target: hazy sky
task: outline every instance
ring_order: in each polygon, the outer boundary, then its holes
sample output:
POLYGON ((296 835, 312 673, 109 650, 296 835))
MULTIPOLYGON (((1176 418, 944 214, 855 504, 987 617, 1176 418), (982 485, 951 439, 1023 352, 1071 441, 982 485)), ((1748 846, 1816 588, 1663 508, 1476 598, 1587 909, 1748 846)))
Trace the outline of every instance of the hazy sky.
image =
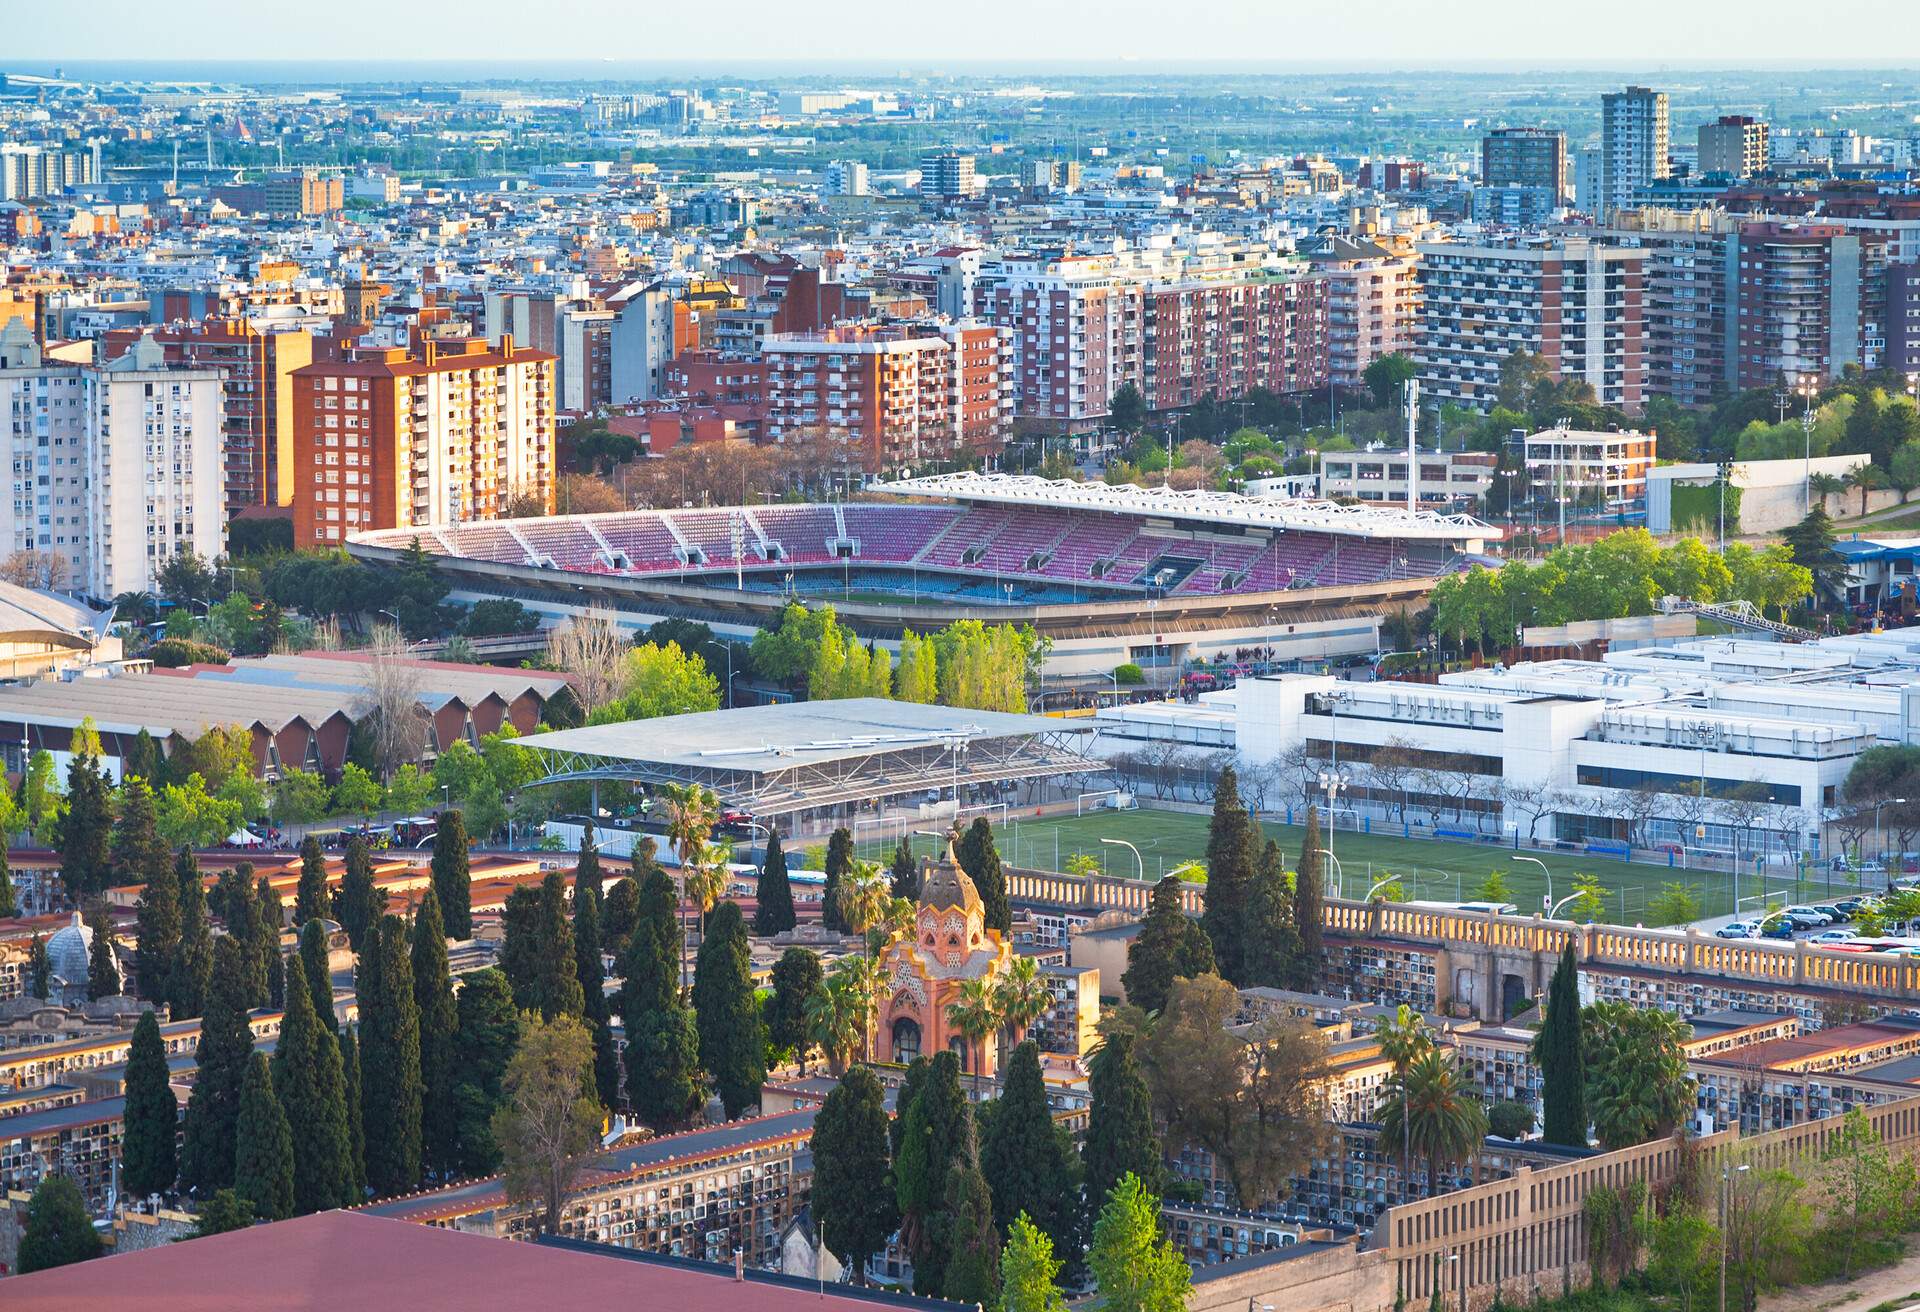
POLYGON ((1015 61, 1023 65, 1093 61, 1234 60, 1360 67, 1457 65, 1516 60, 1544 67, 1608 62, 1630 70, 1745 63, 1920 65, 1920 18, 1908 0, 1616 0, 1597 5, 1535 0, 1223 0, 976 0, 963 4, 907 0, 725 0, 721 3, 596 0, 462 0, 458 4, 353 0, 311 4, 260 4, 255 0, 7 0, 0 35, 0 69, 23 59, 582 59, 894 61, 921 71, 948 61, 1015 61))

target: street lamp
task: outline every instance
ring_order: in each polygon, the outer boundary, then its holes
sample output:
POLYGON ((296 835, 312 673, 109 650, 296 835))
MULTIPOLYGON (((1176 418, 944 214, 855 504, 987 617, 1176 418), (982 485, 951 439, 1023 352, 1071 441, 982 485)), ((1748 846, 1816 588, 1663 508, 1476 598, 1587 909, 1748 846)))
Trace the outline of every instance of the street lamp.
MULTIPOLYGON (((1342 896, 1344 891, 1344 884, 1343 871, 1338 859, 1329 849, 1322 848, 1315 850, 1326 857, 1334 866, 1335 888, 1335 896, 1342 896)), ((1323 893, 1325 881, 1323 877, 1323 893)))
POLYGON ((1337 876, 1339 869, 1339 863, 1330 850, 1336 825, 1335 808, 1338 793, 1349 786, 1350 778, 1336 769, 1320 771, 1318 781, 1327 796, 1328 825, 1327 834, 1327 849, 1322 849, 1334 864, 1337 876))
POLYGON ((1553 897, 1550 868, 1541 859, 1521 855, 1516 853, 1514 860, 1530 862, 1540 867, 1543 873, 1546 891, 1543 896, 1543 906, 1551 906, 1553 897))
POLYGON ((1886 858, 1884 838, 1884 834, 1881 828, 1880 812, 1882 807, 1886 805, 1906 805, 1907 799, 1895 799, 1882 799, 1874 804, 1876 847, 1879 851, 1884 869, 1886 869, 1886 858))
POLYGON ((728 709, 732 709, 734 704, 734 680, 733 647, 732 643, 724 643, 718 640, 708 640, 702 644, 703 648, 708 647, 714 647, 722 649, 727 659, 727 685, 725 705, 728 709))
POLYGON ((1723 1238, 1720 1247, 1719 1300, 1719 1312, 1725 1312, 1726 1304, 1727 1253, 1728 1246, 1725 1240, 1729 1199, 1730 1178, 1732 1174, 1747 1172, 1750 1168, 1747 1163, 1737 1167, 1723 1166, 1720 1217, 1720 1231, 1723 1238))
POLYGON ((1550 920, 1555 918, 1562 907, 1579 898, 1584 894, 1576 892, 1553 904, 1547 913, 1545 918, 1550 920))
POLYGON ((1367 892, 1365 901, 1371 902, 1376 894, 1387 885, 1398 883, 1400 878, 1398 874, 1389 874, 1375 883, 1367 892))
POLYGON ((1136 861, 1137 876, 1140 881, 1144 883, 1144 862, 1142 856, 1137 847, 1128 841, 1103 837, 1099 841, 1104 845, 1125 847, 1132 853, 1136 861))

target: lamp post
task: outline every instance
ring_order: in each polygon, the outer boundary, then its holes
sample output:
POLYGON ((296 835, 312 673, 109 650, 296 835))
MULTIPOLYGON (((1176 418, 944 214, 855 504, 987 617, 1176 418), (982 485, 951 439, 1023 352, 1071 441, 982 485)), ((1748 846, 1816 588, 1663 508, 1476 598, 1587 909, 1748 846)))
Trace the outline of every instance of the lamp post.
MULTIPOLYGON (((1339 861, 1329 849, 1322 848, 1315 850, 1326 857, 1333 864, 1335 883, 1335 896, 1342 896, 1344 892, 1344 884, 1343 871, 1339 861)), ((1325 883, 1323 877, 1323 893, 1325 883)))
POLYGON ((1365 900, 1371 903, 1376 893, 1390 884, 1397 884, 1400 878, 1398 874, 1389 874, 1372 885, 1367 892, 1365 900))
POLYGON ((1318 781, 1327 796, 1328 825, 1327 834, 1327 848, 1322 850, 1334 864, 1337 877, 1339 870, 1339 863, 1330 850, 1335 826, 1335 806, 1338 793, 1349 786, 1350 778, 1335 769, 1319 772, 1318 781))
POLYGON ((727 681, 725 705, 728 709, 732 709, 734 704, 734 677, 733 648, 731 643, 724 643, 717 640, 707 640, 702 646, 722 649, 727 659, 727 681))
POLYGON ((1517 861, 1525 861, 1540 866, 1545 880, 1545 892, 1543 896, 1543 906, 1551 906, 1553 897, 1550 868, 1540 859, 1517 854, 1513 858, 1517 861))
POLYGON ((1578 899, 1582 894, 1577 892, 1567 896, 1551 906, 1545 918, 1550 920, 1555 918, 1560 909, 1568 903, 1578 899))
POLYGON ((1886 805, 1905 805, 1908 799, 1896 798, 1877 801, 1874 806, 1876 846, 1880 854, 1884 870, 1888 869, 1886 859, 1884 833, 1881 827, 1880 809, 1886 805))
POLYGON ((1728 1246, 1726 1239, 1729 1200, 1730 1178, 1732 1174, 1749 1171, 1749 1165, 1743 1164, 1737 1167, 1723 1166, 1720 1217, 1720 1229, 1722 1240, 1720 1248, 1719 1297, 1719 1312, 1725 1312, 1726 1303, 1727 1257, 1728 1246))
POLYGON ((1144 883, 1144 862, 1142 856, 1137 847, 1128 841, 1104 837, 1099 840, 1103 845, 1124 847, 1132 853, 1136 862, 1137 878, 1144 883))

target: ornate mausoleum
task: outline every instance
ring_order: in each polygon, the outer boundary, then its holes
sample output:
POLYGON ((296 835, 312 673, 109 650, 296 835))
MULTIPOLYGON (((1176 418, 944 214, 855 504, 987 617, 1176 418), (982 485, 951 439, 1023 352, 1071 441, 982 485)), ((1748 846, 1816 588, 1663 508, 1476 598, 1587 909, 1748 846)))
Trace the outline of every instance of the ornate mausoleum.
POLYGON ((1010 966, 1012 950, 999 931, 985 927, 982 902, 974 883, 960 866, 950 841, 944 862, 923 861, 913 934, 889 946, 884 962, 884 988, 879 1027, 888 1060, 905 1063, 945 1048, 954 1051, 967 1072, 993 1076, 997 1062, 996 1043, 981 1044, 983 1070, 974 1073, 971 1045, 949 1024, 948 1008, 958 1000, 962 983, 979 978, 996 983, 1010 966))

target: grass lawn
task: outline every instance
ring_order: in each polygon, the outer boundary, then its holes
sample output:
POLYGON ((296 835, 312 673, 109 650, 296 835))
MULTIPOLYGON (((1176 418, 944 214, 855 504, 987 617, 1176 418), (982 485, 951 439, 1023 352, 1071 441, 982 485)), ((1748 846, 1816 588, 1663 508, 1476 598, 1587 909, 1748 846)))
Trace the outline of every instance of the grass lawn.
MULTIPOLYGON (((1383 834, 1357 834, 1343 827, 1328 844, 1337 861, 1346 896, 1359 898, 1388 873, 1398 874, 1411 899, 1453 901, 1474 899, 1476 886, 1494 869, 1503 870, 1512 902, 1527 912, 1541 909, 1547 883, 1538 866, 1517 857, 1510 848, 1383 834)), ((1153 881, 1184 861, 1204 859, 1208 820, 1207 815, 1139 809, 1018 822, 998 834, 1000 854, 1008 864, 1041 869, 1062 869, 1073 854, 1086 852, 1101 861, 1107 874, 1133 877, 1137 867, 1127 848, 1103 845, 1100 838, 1120 839, 1138 847, 1146 878, 1153 881)), ((1592 873, 1608 890, 1606 919, 1629 924, 1646 921, 1646 904, 1669 880, 1692 884, 1705 916, 1731 913, 1730 876, 1721 872, 1704 872, 1576 855, 1528 852, 1552 870, 1554 897, 1568 896, 1576 873, 1592 873)), ((885 862, 902 830, 895 824, 882 840, 876 826, 862 826, 858 848, 863 858, 885 862)), ((1281 844, 1290 868, 1296 864, 1304 831, 1296 826, 1268 824, 1265 831, 1281 844)), ((1770 878, 1766 891, 1794 899, 1826 896, 1825 883, 1813 882, 1796 890, 1792 880, 1770 878)), ((1742 874, 1739 891, 1744 898, 1761 891, 1753 875, 1742 874)), ((934 839, 914 837, 916 853, 932 852, 934 839)), ((1853 887, 1835 882, 1835 893, 1853 887)))

